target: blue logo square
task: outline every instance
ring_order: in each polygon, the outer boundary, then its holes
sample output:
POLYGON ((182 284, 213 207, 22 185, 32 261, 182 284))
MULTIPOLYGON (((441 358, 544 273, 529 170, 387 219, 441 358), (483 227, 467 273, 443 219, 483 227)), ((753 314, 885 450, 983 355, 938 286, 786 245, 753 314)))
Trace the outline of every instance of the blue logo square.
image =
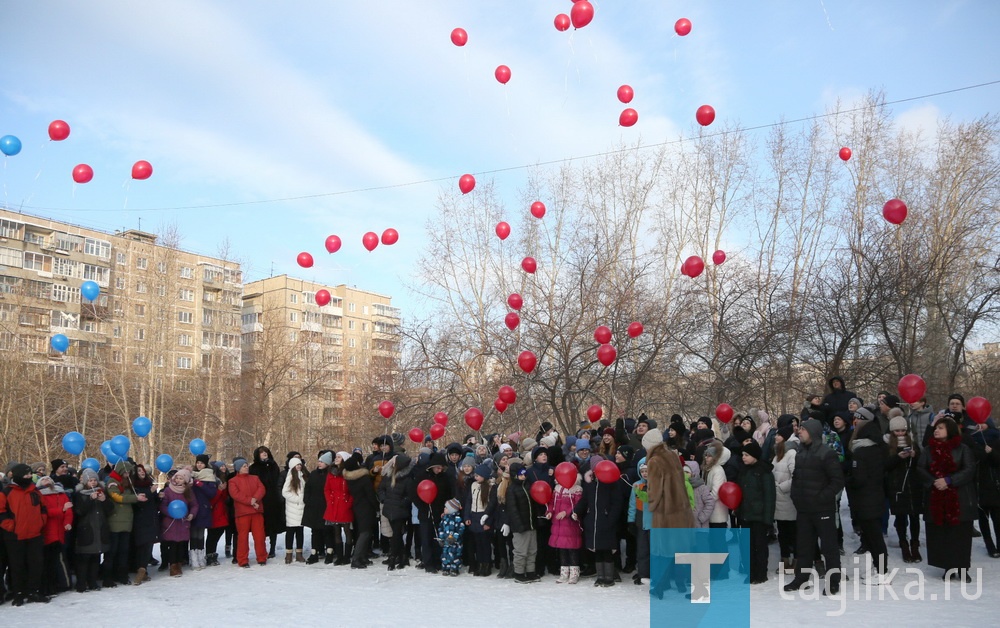
POLYGON ((707 626, 750 627, 750 586, 748 581, 750 554, 750 529, 700 528, 696 529, 650 529, 650 625, 707 626))

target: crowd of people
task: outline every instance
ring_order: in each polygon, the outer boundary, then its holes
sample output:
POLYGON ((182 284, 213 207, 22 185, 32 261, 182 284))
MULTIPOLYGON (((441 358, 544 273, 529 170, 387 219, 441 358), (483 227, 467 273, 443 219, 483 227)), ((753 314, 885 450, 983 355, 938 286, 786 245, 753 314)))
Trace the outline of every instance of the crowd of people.
POLYGON ((276 559, 279 534, 284 534, 284 563, 331 564, 366 570, 378 559, 389 571, 414 568, 453 577, 467 569, 469 574, 532 583, 547 575, 567 585, 594 576, 594 586, 614 586, 626 574, 658 596, 673 586, 686 593, 691 575, 673 567, 652 574, 650 531, 659 528, 747 528, 751 550, 734 564, 713 565, 712 579, 739 576, 752 585, 768 581, 768 544, 780 545, 778 572, 794 576, 784 589, 820 586, 818 578, 828 574, 824 593, 837 593, 845 541, 839 506, 845 489, 854 528, 874 567, 862 577, 873 584, 888 583, 887 525, 893 516, 903 563, 921 562, 921 517, 928 564, 967 579, 973 536, 981 533, 988 555, 1000 558, 994 534, 1000 531, 1000 433, 991 419, 980 424, 967 417, 963 396, 951 395, 947 409, 935 414, 923 399, 904 411, 895 395, 882 391, 869 406, 835 376, 826 395, 810 395, 800 415, 782 414, 773 423, 766 412, 754 409, 726 424, 704 416, 690 423, 674 414, 664 429, 646 415, 593 425, 585 419, 576 434, 563 436, 546 421, 535 434, 474 435, 440 449, 429 439, 410 454, 400 433, 373 438, 371 452, 322 450, 312 459, 290 451, 281 467, 265 445, 230 463, 202 454, 192 464, 170 470, 160 487, 149 468, 130 459, 77 474, 66 461, 8 465, 0 498, 0 603, 48 602, 50 596, 75 589, 79 593, 150 581, 152 569, 179 578, 185 570, 219 566, 221 557, 244 569, 276 559), (728 481, 740 485, 743 500, 731 511, 719 494, 728 481), (611 460, 620 471, 615 481, 600 481, 594 471, 601 460, 611 460), (557 481, 556 467, 566 461, 574 479, 557 481))

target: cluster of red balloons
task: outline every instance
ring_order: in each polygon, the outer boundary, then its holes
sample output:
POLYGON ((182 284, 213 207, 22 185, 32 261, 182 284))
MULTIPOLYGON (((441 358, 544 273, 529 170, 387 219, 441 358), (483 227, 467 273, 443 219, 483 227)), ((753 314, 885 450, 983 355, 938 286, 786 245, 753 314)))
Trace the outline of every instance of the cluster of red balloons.
MULTIPOLYGON (((631 127, 638 121, 638 112, 633 108, 629 107, 624 109, 619 116, 619 125, 626 127, 631 127)), ((625 83, 618 88, 617 93, 618 100, 624 104, 629 104, 634 97, 634 89, 625 83)))
POLYGON ((501 414, 511 405, 515 403, 517 397, 515 389, 508 385, 503 385, 498 391, 497 398, 494 402, 494 408, 501 414))

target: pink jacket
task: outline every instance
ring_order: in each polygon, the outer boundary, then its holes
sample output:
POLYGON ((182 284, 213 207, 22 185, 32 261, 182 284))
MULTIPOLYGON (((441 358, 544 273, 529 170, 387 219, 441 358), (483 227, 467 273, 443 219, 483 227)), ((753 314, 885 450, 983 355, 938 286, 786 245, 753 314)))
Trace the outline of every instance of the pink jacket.
POLYGON ((554 548, 565 549, 579 549, 582 545, 582 529, 580 523, 572 519, 574 508, 582 497, 582 490, 579 474, 575 485, 567 490, 557 483, 547 510, 552 516, 551 520, 552 526, 549 541, 549 545, 554 548), (565 513, 565 517, 559 520, 555 517, 561 512, 565 513))

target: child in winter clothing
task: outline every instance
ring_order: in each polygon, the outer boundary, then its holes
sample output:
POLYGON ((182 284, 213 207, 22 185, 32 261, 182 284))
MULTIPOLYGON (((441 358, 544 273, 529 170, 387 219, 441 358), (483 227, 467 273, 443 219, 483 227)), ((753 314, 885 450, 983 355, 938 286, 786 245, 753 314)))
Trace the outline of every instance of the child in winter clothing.
POLYGON ((513 537, 513 547, 514 579, 519 583, 532 583, 540 579, 534 571, 527 571, 535 567, 537 556, 537 540, 535 520, 537 516, 536 503, 531 497, 525 482, 527 471, 521 461, 516 460, 509 463, 510 484, 506 492, 506 512, 509 530, 513 537))
POLYGON ((749 584, 759 584, 767 581, 768 548, 767 533, 773 524, 775 505, 775 483, 771 464, 762 459, 761 446, 751 439, 741 448, 744 468, 739 478, 739 482, 743 497, 738 510, 741 526, 750 529, 750 542, 751 548, 749 584))
POLYGON ((249 466, 244 458, 236 458, 233 465, 236 475, 229 480, 228 489, 233 501, 237 532, 235 540, 235 557, 239 566, 245 568, 249 567, 250 534, 252 533, 257 563, 265 566, 268 556, 264 537, 265 533, 263 499, 265 495, 265 488, 258 477, 249 473, 249 466))
POLYGON ((198 504, 198 514, 191 520, 190 565, 197 570, 204 569, 207 565, 207 560, 205 544, 206 530, 212 526, 212 508, 211 501, 218 491, 218 483, 214 471, 209 465, 209 457, 207 453, 197 456, 195 469, 192 475, 192 493, 198 504))
POLYGON ((475 467, 473 480, 467 483, 465 492, 464 517, 466 529, 470 530, 474 546, 475 575, 483 577, 491 575, 492 559, 492 535, 491 520, 489 511, 492 470, 488 464, 482 463, 475 467))
POLYGON ((133 505, 140 501, 131 484, 134 466, 125 460, 119 460, 109 474, 106 481, 106 494, 113 504, 113 508, 108 520, 111 538, 111 548, 105 555, 102 567, 103 587, 111 588, 119 584, 128 584, 128 556, 134 516, 133 505))
POLYGON ((305 486, 307 479, 306 475, 302 472, 303 466, 301 459, 294 457, 287 462, 288 469, 282 490, 282 495, 285 501, 285 522, 286 526, 285 541, 285 564, 291 564, 293 560, 293 547, 294 549, 294 559, 298 562, 305 562, 303 551, 304 534, 302 523, 305 508, 304 501, 305 486))
POLYGON ((170 565, 170 576, 179 578, 182 574, 182 564, 185 546, 189 542, 191 522, 198 514, 198 503, 189 485, 191 473, 187 468, 182 468, 174 474, 169 483, 161 492, 160 511, 162 516, 161 525, 161 549, 162 559, 170 565), (187 515, 177 520, 169 514, 169 506, 174 501, 184 501, 187 508, 187 515))
POLYGON ((99 481, 97 472, 85 468, 80 474, 81 482, 77 487, 73 497, 76 526, 75 564, 76 584, 76 591, 82 593, 88 590, 100 590, 99 573, 100 555, 110 547, 110 535, 107 519, 112 510, 113 505, 104 492, 104 486, 99 481))
POLYGON ((627 522, 635 527, 637 540, 637 568, 633 578, 634 584, 639 585, 649 581, 650 573, 650 530, 652 526, 652 515, 648 507, 648 466, 645 457, 639 460, 637 467, 640 477, 633 485, 629 498, 627 522))
POLYGON ((686 461, 684 470, 688 483, 691 487, 694 498, 694 522, 696 528, 708 528, 710 519, 715 507, 715 498, 701 477, 699 465, 696 461, 686 461))
POLYGON ((44 570, 40 592, 44 595, 50 595, 69 590, 70 586, 70 577, 63 555, 67 532, 72 529, 73 517, 72 504, 63 486, 57 483, 49 476, 42 476, 36 483, 36 487, 40 494, 47 516, 43 537, 44 543, 44 570))
POLYGON ((327 476, 324 489, 327 506, 324 515, 326 530, 326 555, 325 564, 344 565, 349 563, 351 559, 351 545, 352 537, 350 525, 353 521, 353 500, 346 480, 343 475, 344 464, 350 456, 345 452, 338 452, 327 476))
POLYGON ((451 498, 445 505, 445 509, 437 533, 437 541, 442 547, 442 554, 441 563, 442 575, 451 576, 458 576, 460 571, 463 545, 462 540, 465 527, 461 512, 461 504, 457 498, 451 498))
POLYGON ((150 579, 147 573, 147 567, 151 564, 153 545, 158 540, 159 526, 158 504, 153 493, 153 482, 143 465, 137 464, 135 471, 135 476, 132 481, 132 488, 136 494, 145 496, 145 501, 138 501, 133 506, 133 530, 132 539, 135 552, 136 574, 133 584, 140 584, 150 579))
POLYGON ((580 475, 576 474, 575 484, 567 489, 557 482, 547 509, 546 517, 552 521, 551 533, 549 537, 549 546, 558 549, 560 564, 560 575, 556 582, 557 584, 566 583, 575 584, 579 581, 580 573, 579 551, 582 544, 582 530, 579 522, 572 517, 575 508, 581 499, 583 494, 580 475))
MULTIPOLYGON (((917 463, 920 452, 918 444, 914 442, 905 418, 899 416, 891 418, 889 425, 890 431, 888 438, 888 458, 885 466, 887 494, 892 514, 896 516, 894 524, 900 543, 904 564, 922 561, 919 550, 920 524, 919 514, 923 511, 923 488, 917 473, 917 463), (907 539, 907 529, 910 533, 910 540, 907 539)), ((988 537, 989 531, 988 525, 983 535, 988 537)))
POLYGON ((49 602, 48 598, 40 593, 43 564, 44 548, 43 534, 46 522, 46 515, 42 500, 35 486, 31 466, 19 464, 12 469, 11 483, 0 492, 0 525, 7 553, 7 559, 11 582, 15 596, 12 605, 20 606, 27 602, 49 602))

